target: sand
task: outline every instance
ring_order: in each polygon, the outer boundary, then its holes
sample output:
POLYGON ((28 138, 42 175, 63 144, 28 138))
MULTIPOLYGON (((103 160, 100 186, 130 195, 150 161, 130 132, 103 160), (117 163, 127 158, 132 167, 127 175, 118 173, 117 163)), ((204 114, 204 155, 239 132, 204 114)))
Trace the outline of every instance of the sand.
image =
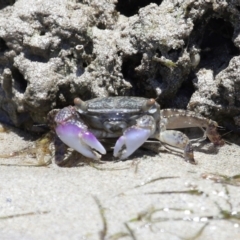
MULTIPOLYGON (((37 159, 29 154, 19 155, 9 158, 0 158, 0 239, 33 239, 76 239, 83 240, 108 239, 167 240, 187 239, 210 240, 240 239, 240 178, 225 178, 218 175, 225 175, 229 177, 240 174, 240 149, 238 140, 236 137, 231 145, 227 144, 217 151, 206 141, 206 149, 196 148, 195 155, 198 165, 192 165, 185 162, 182 157, 166 152, 156 154, 143 150, 139 150, 129 160, 119 162, 109 161, 104 164, 91 164, 85 163, 71 168, 59 167, 54 164, 46 166, 22 166, 26 164, 37 164, 37 159), (205 178, 210 174, 216 174, 210 179, 205 178)), ((13 152, 32 145, 32 138, 25 133, 11 130, 7 132, 0 132, 0 152, 7 155, 13 152)))

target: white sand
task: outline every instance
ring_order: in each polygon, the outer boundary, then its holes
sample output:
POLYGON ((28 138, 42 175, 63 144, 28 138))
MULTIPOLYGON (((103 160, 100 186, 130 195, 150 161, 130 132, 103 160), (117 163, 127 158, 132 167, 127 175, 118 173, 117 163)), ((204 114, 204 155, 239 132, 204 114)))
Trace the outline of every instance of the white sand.
MULTIPOLYGON (((211 240, 240 239, 240 179, 239 186, 235 186, 218 183, 201 178, 202 173, 214 173, 232 176, 240 173, 240 148, 237 144, 223 146, 218 153, 212 154, 208 152, 195 152, 195 157, 198 162, 197 166, 186 163, 181 157, 167 153, 161 153, 157 155, 153 155, 146 151, 139 150, 132 159, 124 162, 108 162, 104 164, 95 166, 109 170, 100 170, 88 165, 69 168, 61 168, 52 164, 47 167, 32 167, 16 166, 10 164, 25 164, 29 161, 37 163, 36 159, 24 156, 19 156, 8 159, 0 158, 0 239, 82 239, 106 239, 169 240, 186 239, 211 240), (151 194, 147 193, 167 191, 186 191, 193 189, 203 192, 199 195, 193 195, 185 193, 151 194), (238 220, 233 218, 226 220, 220 212, 220 208, 236 216, 238 220), (177 177, 170 179, 163 179, 135 188, 137 186, 160 177, 177 177), (102 211, 106 221, 106 227, 105 236, 100 237, 100 233, 104 228, 104 222, 99 212, 102 211), (94 196, 99 200, 101 207, 98 206, 94 196), (206 216, 216 219, 207 220, 206 216)), ((0 133, 0 154, 7 154, 20 149, 28 145, 29 141, 24 139, 17 133, 11 132, 7 133, 0 133)))

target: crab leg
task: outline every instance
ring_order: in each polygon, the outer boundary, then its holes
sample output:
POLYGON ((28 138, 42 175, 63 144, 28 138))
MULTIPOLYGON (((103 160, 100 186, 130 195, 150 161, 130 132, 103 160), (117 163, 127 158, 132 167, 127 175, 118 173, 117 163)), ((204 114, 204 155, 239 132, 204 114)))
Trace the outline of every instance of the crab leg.
POLYGON ((156 125, 153 117, 151 116, 146 115, 141 117, 137 120, 137 124, 130 127, 123 132, 123 134, 117 141, 114 148, 114 157, 117 157, 121 159, 125 159, 129 156, 141 146, 154 132, 156 128, 156 125))
MULTIPOLYGON (((164 143, 169 145, 183 150, 184 152, 183 156, 184 156, 185 161, 195 164, 194 156, 193 154, 193 150, 191 142, 187 136, 183 133, 179 131, 173 130, 168 130, 166 129, 168 120, 167 118, 162 118, 159 125, 160 129, 161 130, 152 136, 152 137, 158 139, 161 143, 165 144, 164 143)), ((155 149, 155 147, 151 146, 150 145, 150 150, 151 148, 155 149)))
POLYGON ((105 149, 102 145, 96 138, 87 128, 87 127, 84 123, 80 121, 80 118, 76 119, 74 113, 75 115, 74 109, 69 108, 69 109, 65 108, 61 110, 58 113, 55 118, 55 122, 57 123, 55 130, 58 136, 61 140, 63 142, 67 145, 80 153, 85 156, 97 160, 101 158, 101 155, 98 153, 99 152, 102 154, 106 154, 106 150, 105 149), (98 152, 97 153, 95 150, 99 151, 98 152))
POLYGON ((182 149, 184 152, 183 156, 184 156, 185 161, 195 164, 194 156, 193 151, 192 145, 188 137, 183 133, 179 131, 171 130, 167 130, 160 132, 158 139, 163 143, 165 143, 174 147, 176 147, 182 149))
POLYGON ((175 109, 164 109, 160 111, 162 117, 166 118, 167 120, 166 127, 167 129, 186 128, 193 127, 197 127, 201 128, 204 132, 204 137, 203 135, 202 139, 206 139, 206 137, 208 137, 210 141, 214 143, 214 145, 220 146, 224 145, 224 141, 221 137, 217 131, 218 124, 216 122, 201 116, 202 115, 197 115, 194 112, 190 111, 175 109))

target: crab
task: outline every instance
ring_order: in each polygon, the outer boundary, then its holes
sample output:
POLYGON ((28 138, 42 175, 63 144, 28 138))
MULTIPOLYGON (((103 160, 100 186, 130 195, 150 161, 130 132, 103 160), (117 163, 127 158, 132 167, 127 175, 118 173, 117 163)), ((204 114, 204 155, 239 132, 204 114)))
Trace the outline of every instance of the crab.
POLYGON ((162 144, 171 146, 182 150, 185 161, 195 163, 193 151, 192 142, 185 134, 180 131, 173 129, 196 127, 203 129, 204 133, 202 140, 207 138, 215 145, 222 146, 224 143, 217 131, 218 124, 214 121, 203 117, 191 111, 172 109, 166 109, 160 110, 160 106, 154 99, 150 99, 139 97, 102 97, 84 101, 79 98, 74 98, 74 106, 69 106, 59 110, 52 110, 48 115, 52 128, 63 143, 80 153, 86 157, 96 160, 100 160, 102 155, 106 154, 106 150, 104 146, 104 140, 116 141, 113 151, 113 156, 121 160, 127 159, 132 154, 146 142, 152 139, 162 144))

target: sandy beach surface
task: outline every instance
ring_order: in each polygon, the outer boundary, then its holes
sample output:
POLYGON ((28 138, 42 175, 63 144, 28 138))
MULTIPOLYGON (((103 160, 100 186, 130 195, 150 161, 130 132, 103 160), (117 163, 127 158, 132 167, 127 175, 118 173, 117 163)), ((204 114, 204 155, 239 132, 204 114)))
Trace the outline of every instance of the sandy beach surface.
POLYGON ((33 240, 38 239, 51 239, 106 240, 127 239, 138 240, 209 240, 223 240, 227 239, 236 240, 240 239, 240 175, 240 149, 237 137, 233 139, 232 144, 227 144, 217 151, 206 140, 204 148, 195 147, 195 158, 199 164, 193 165, 185 162, 180 156, 165 152, 156 154, 143 150, 138 150, 129 160, 117 162, 109 161, 103 164, 91 164, 85 162, 73 167, 59 167, 54 164, 36 167, 37 159, 27 152, 6 158, 10 154, 33 144, 32 138, 25 133, 10 130, 6 131, 1 128, 0 139, 0 236, 0 240, 15 239, 33 240))

